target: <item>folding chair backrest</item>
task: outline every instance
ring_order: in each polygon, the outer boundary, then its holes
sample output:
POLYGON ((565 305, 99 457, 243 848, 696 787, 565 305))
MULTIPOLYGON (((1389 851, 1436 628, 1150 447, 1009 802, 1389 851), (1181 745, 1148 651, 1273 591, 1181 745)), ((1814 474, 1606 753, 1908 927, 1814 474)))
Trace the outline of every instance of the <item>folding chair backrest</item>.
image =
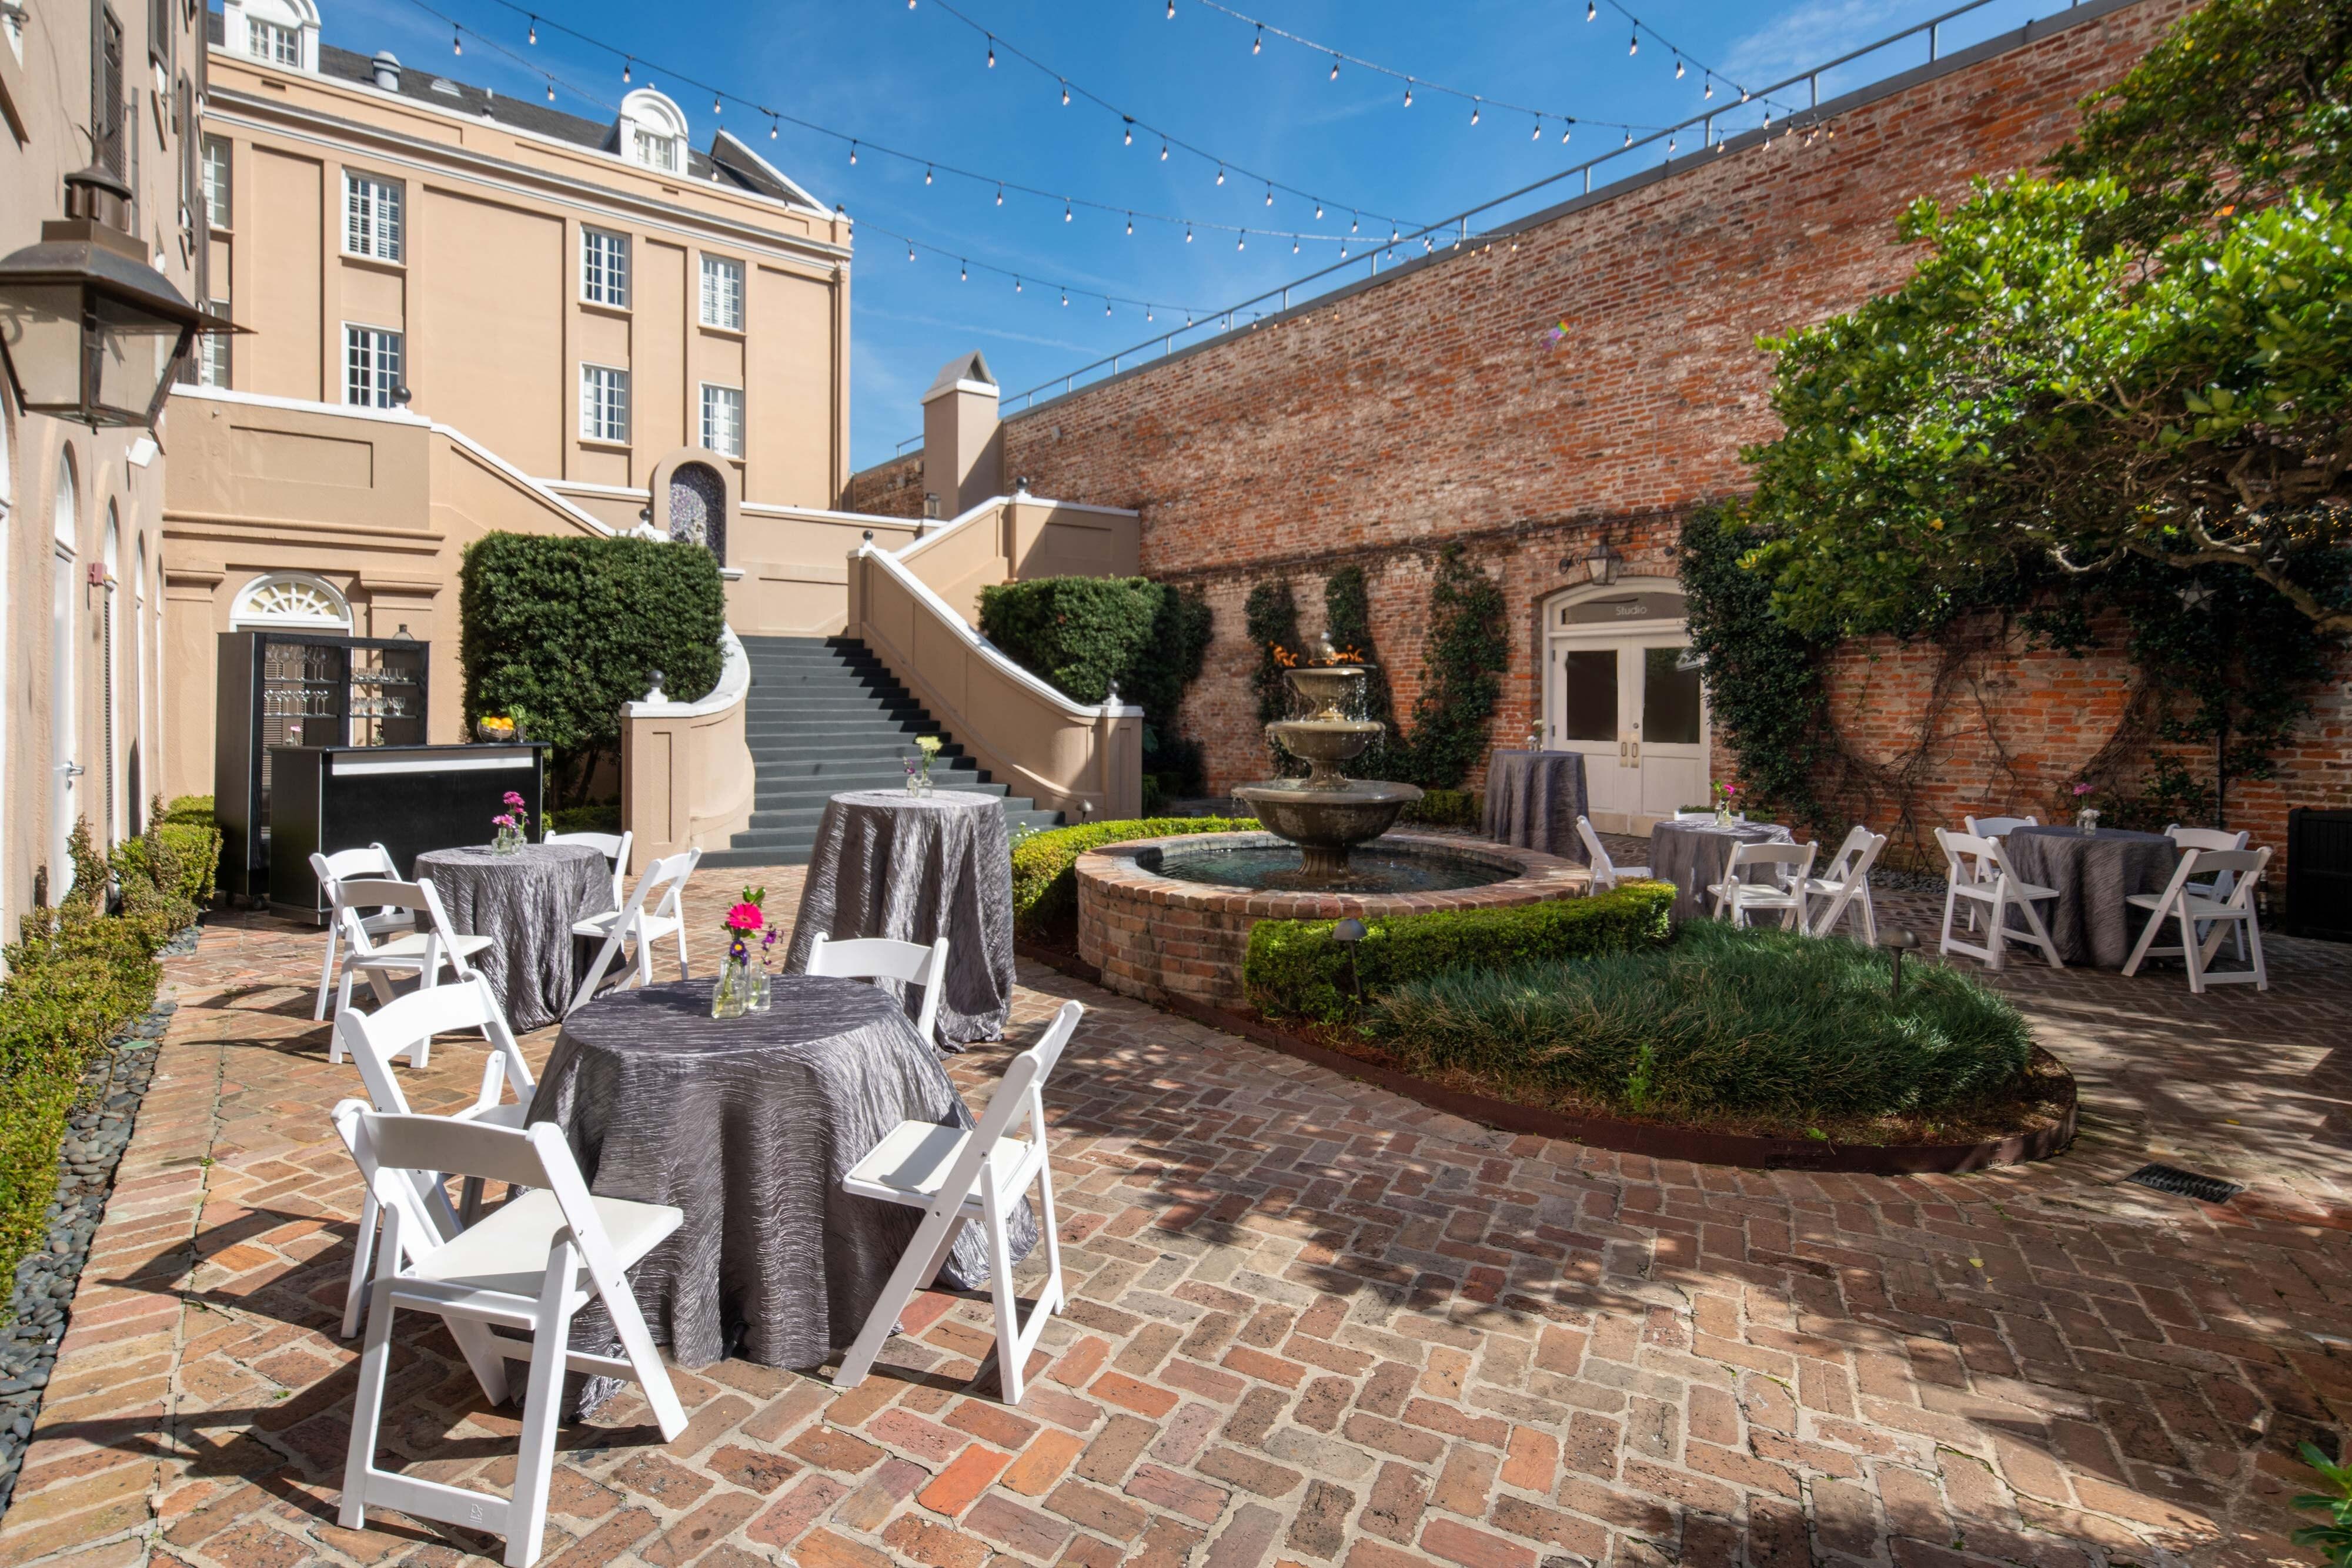
POLYGON ((351 878, 378 878, 387 880, 399 880, 399 873, 388 851, 380 842, 327 853, 312 852, 313 868, 322 876, 340 880, 351 878))
POLYGON ((2029 815, 2021 817, 1993 816, 1981 818, 1969 816, 1964 818, 1968 834, 1985 839, 1999 839, 2017 828, 2040 825, 2035 816, 2029 815))
POLYGON ((1937 827, 1935 837, 1944 851, 1948 865, 1948 875, 1954 883, 1973 883, 1981 880, 1974 866, 1993 864, 1999 848, 1996 841, 1971 833, 1956 832, 1937 827))
POLYGON ((2194 828, 2173 824, 2163 830, 2180 850, 2196 850, 2214 852, 2242 852, 2246 850, 2250 836, 2247 831, 2194 828))
POLYGON ((444 1033, 483 1029, 490 1035, 493 1050, 485 1068, 483 1089, 490 1090, 494 1073, 502 1072, 520 1101, 527 1103, 535 1086, 487 977, 476 973, 449 984, 414 991, 367 1015, 348 1008, 337 1015, 334 1027, 359 1068, 375 1111, 402 1115, 411 1111, 392 1071, 391 1061, 421 1040, 444 1033))
POLYGON ((1875 837, 1865 825, 1856 824, 1849 831, 1822 874, 1822 880, 1840 883, 1851 878, 1854 863, 1875 856, 1870 852, 1872 841, 1875 837))
POLYGON ((2176 882, 2190 875, 2202 876, 2221 873, 2222 877, 2235 879, 2235 883, 2225 902, 2233 906, 2243 905, 2249 900, 2273 853, 2268 847, 2252 850, 2189 850, 2182 855, 2183 869, 2176 870, 2176 882), (2186 869, 2193 862, 2193 870, 2186 869))
POLYGON ((1808 875, 1819 847, 1817 843, 1799 844, 1777 841, 1753 842, 1734 843, 1726 869, 1727 879, 1733 878, 1742 867, 1759 864, 1796 866, 1796 876, 1808 875))
POLYGON ((944 936, 929 945, 883 938, 832 940, 821 933, 814 938, 805 970, 810 975, 858 978, 886 978, 929 986, 942 966, 949 942, 944 936))
POLYGON ((1678 810, 1674 813, 1674 821, 1680 822, 1705 822, 1713 821, 1715 813, 1711 810, 1678 810))
POLYGON ((1577 831, 1589 856, 1590 865, 1595 882, 1613 883, 1617 875, 1612 862, 1587 818, 1580 813, 1576 821, 1577 831))
POLYGON ((701 851, 696 847, 678 854, 657 860, 640 879, 637 887, 632 894, 632 903, 639 909, 650 907, 655 915, 674 916, 677 914, 683 888, 699 859, 701 851))
POLYGON ((452 1177, 472 1177, 551 1192, 572 1239, 603 1295, 627 1291, 625 1277, 561 1129, 546 1121, 520 1130, 446 1118, 365 1112, 359 1117, 365 1143, 377 1165, 373 1186, 381 1202, 391 1202, 408 1182, 384 1180, 386 1172, 422 1172, 436 1182, 452 1177))
POLYGON ((969 1191, 988 1152, 1019 1123, 1026 1125, 1028 1135, 1042 1140, 1047 1135, 1042 1107, 1042 1092, 1085 1010, 1080 1003, 1066 1000, 1038 1043, 1017 1056, 1007 1068, 976 1128, 940 1187, 942 1195, 969 1191))
POLYGON ((344 931, 355 955, 373 954, 374 946, 358 914, 360 906, 381 906, 423 913, 429 922, 429 933, 460 978, 472 973, 455 940, 455 935, 430 878, 412 883, 394 880, 352 879, 341 883, 344 931))
POLYGON ((626 876, 634 831, 625 831, 616 835, 592 831, 564 832, 550 832, 544 835, 541 841, 549 844, 581 844, 593 849, 612 862, 616 904, 625 900, 624 883, 626 876))
POLYGON ((380 1159, 372 1135, 373 1111, 365 1101, 348 1099, 338 1103, 330 1113, 334 1125, 358 1167, 367 1190, 382 1204, 398 1208, 404 1222, 400 1228, 403 1249, 412 1261, 419 1260, 462 1229, 462 1224, 441 1183, 440 1173, 428 1171, 387 1172, 380 1159))

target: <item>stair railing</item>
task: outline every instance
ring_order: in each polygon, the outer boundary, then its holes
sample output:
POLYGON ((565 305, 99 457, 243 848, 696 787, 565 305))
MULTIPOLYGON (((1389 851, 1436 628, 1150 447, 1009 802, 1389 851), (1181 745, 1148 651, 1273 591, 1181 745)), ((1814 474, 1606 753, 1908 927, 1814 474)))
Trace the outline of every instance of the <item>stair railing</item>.
POLYGON ((748 655, 730 626, 722 630, 722 671, 713 691, 698 701, 643 700, 622 705, 621 780, 623 827, 634 835, 634 857, 640 865, 693 848, 719 849, 750 825, 757 789, 756 768, 747 741, 746 720, 751 675, 748 655))

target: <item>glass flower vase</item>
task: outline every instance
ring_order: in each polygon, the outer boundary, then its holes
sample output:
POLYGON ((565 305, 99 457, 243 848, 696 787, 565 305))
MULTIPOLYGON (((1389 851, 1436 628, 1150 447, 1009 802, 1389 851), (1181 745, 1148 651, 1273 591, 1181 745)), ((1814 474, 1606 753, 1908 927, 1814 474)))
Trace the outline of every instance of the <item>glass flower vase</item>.
POLYGON ((748 973, 749 993, 746 1009, 749 1013, 762 1014, 770 1010, 772 1000, 771 974, 765 963, 750 966, 748 973))
POLYGON ((733 1019, 742 1017, 749 1011, 752 987, 750 964, 745 959, 730 956, 722 960, 713 992, 711 1016, 715 1019, 733 1019))
POLYGON ((520 830, 513 826, 502 826, 498 831, 489 846, 492 853, 502 855, 511 855, 519 852, 525 847, 528 841, 520 830))

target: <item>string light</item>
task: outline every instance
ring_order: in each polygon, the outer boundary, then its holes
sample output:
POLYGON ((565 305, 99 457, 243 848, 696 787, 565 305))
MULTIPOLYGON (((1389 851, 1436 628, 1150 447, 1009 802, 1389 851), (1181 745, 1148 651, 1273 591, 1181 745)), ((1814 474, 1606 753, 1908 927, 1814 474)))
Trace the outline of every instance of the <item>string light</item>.
POLYGON ((1125 128, 1123 135, 1123 145, 1131 147, 1133 143, 1133 120, 1130 117, 1126 119, 1125 128))
POLYGON ((908 258, 910 263, 916 261, 916 253, 913 246, 910 240, 908 244, 908 258))
POLYGON ((1409 78, 1404 90, 1402 107, 1410 108, 1412 101, 1412 79, 1409 78))
POLYGON ((1704 95, 1705 99, 1711 100, 1714 95, 1711 76, 1710 72, 1706 80, 1704 95))
POLYGON ((997 188, 995 199, 995 205, 1002 209, 1003 203, 1003 187, 1000 182, 997 188))
POLYGON ((1109 318, 1112 314, 1112 309, 1110 301, 1107 298, 1105 300, 1105 313, 1106 318, 1109 318))
POLYGON ((1480 122, 1480 113, 1477 100, 1474 99, 1472 113, 1470 119, 1470 124, 1475 127, 1480 122))
POLYGON ((1543 126, 1541 116, 1538 116, 1535 120, 1531 131, 1531 140, 1539 141, 1543 126))
POLYGON ((779 126, 775 119, 772 114, 771 119, 771 130, 770 133, 772 141, 776 141, 779 135, 779 126))
POLYGON ((1215 179, 1215 183, 1221 187, 1225 182, 1225 171, 1221 162, 1215 179))
POLYGON ((1638 30, 1629 37, 1629 57, 1638 55, 1638 30))
POLYGON ((1188 221, 1184 237, 1185 243, 1189 245, 1192 242, 1193 236, 1192 225, 1188 221))
POLYGON ((1258 25, 1252 43, 1252 52, 1254 57, 1262 54, 1264 31, 1263 25, 1258 25))
POLYGON ((1274 204, 1273 189, 1270 183, 1266 186, 1264 204, 1270 208, 1274 204))
POLYGON ((858 143, 853 140, 850 146, 848 155, 848 162, 854 167, 857 162, 857 151, 858 143))
POLYGON ((1564 123, 1560 140, 1563 145, 1570 141, 1572 129, 1572 121, 1564 123))
POLYGON ((1163 138, 1159 156, 1160 162, 1167 162, 1169 155, 1169 149, 1168 144, 1163 138))
POLYGON ((1675 63, 1675 76, 1677 80, 1684 79, 1685 73, 1685 64, 1677 53, 1675 63))
POLYGON ((1063 107, 1068 107, 1071 101, 1070 91, 1066 79, 1061 86, 1061 103, 1063 107))
POLYGON ((1060 301, 1062 306, 1066 308, 1069 302, 1066 287, 1061 290, 1060 301))
POLYGON ((626 58, 625 62, 623 79, 625 84, 629 83, 632 79, 633 58, 626 58))
POLYGON ((1128 236, 1132 237, 1134 231, 1133 216, 1131 213, 1127 217, 1126 233, 1128 236))
POLYGON ((925 183, 928 187, 933 184, 933 169, 927 163, 925 173, 925 183))
POLYGON ((546 88, 546 97, 551 103, 555 101, 556 96, 554 84, 551 76, 548 80, 546 88))
POLYGON ((1316 220, 1320 221, 1324 215, 1324 208, 1322 204, 1318 199, 1315 205, 1314 213, 1316 220))
POLYGON ((1593 0, 1588 0, 1587 19, 1588 23, 1597 20, 1597 5, 1593 0))
POLYGON ((1329 73, 1329 80, 1336 82, 1339 75, 1340 66, 1340 57, 1335 53, 1332 57, 1332 62, 1329 73))
POLYGON ((1151 322, 1156 319, 1153 308, 1147 304, 1147 322, 1151 322))
POLYGON ((461 37, 458 29, 453 23, 453 55, 461 57, 463 52, 461 37))
POLYGON ((536 19, 534 16, 530 19, 527 42, 530 45, 535 47, 538 43, 538 38, 536 31, 536 19))
POLYGON ((996 63, 992 37, 988 42, 987 65, 989 68, 993 68, 996 63))
POLYGON ((1023 285, 1020 277, 1017 275, 1014 279, 1016 294, 1023 292, 1023 285))
POLYGON ((714 117, 723 114, 723 105, 719 96, 714 93, 713 107, 714 117))
POLYGON ((1300 247, 1300 241, 1297 235, 1293 235, 1294 241, 1292 255, 1299 255, 1300 247))
POLYGON ((1245 249, 1245 230, 1241 233, 1237 235, 1236 246, 1237 252, 1245 249))
POLYGON ((1069 202, 1066 198, 1065 208, 1065 218, 1066 224, 1073 221, 1073 213, 1069 202))
POLYGON ((959 280, 968 282, 969 277, 968 264, 963 258, 959 258, 959 280))

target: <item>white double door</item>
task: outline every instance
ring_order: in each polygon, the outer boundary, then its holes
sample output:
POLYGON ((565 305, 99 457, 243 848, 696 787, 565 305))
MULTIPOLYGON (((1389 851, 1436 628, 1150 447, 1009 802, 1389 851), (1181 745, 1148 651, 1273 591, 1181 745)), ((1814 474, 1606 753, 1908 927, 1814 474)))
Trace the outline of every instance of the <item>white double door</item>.
POLYGON ((1640 834, 1680 807, 1704 804, 1707 799, 1707 720, 1698 663, 1679 626, 1668 626, 1650 633, 1557 636, 1549 643, 1547 674, 1548 744, 1585 755, 1589 812, 1597 829, 1640 834))

